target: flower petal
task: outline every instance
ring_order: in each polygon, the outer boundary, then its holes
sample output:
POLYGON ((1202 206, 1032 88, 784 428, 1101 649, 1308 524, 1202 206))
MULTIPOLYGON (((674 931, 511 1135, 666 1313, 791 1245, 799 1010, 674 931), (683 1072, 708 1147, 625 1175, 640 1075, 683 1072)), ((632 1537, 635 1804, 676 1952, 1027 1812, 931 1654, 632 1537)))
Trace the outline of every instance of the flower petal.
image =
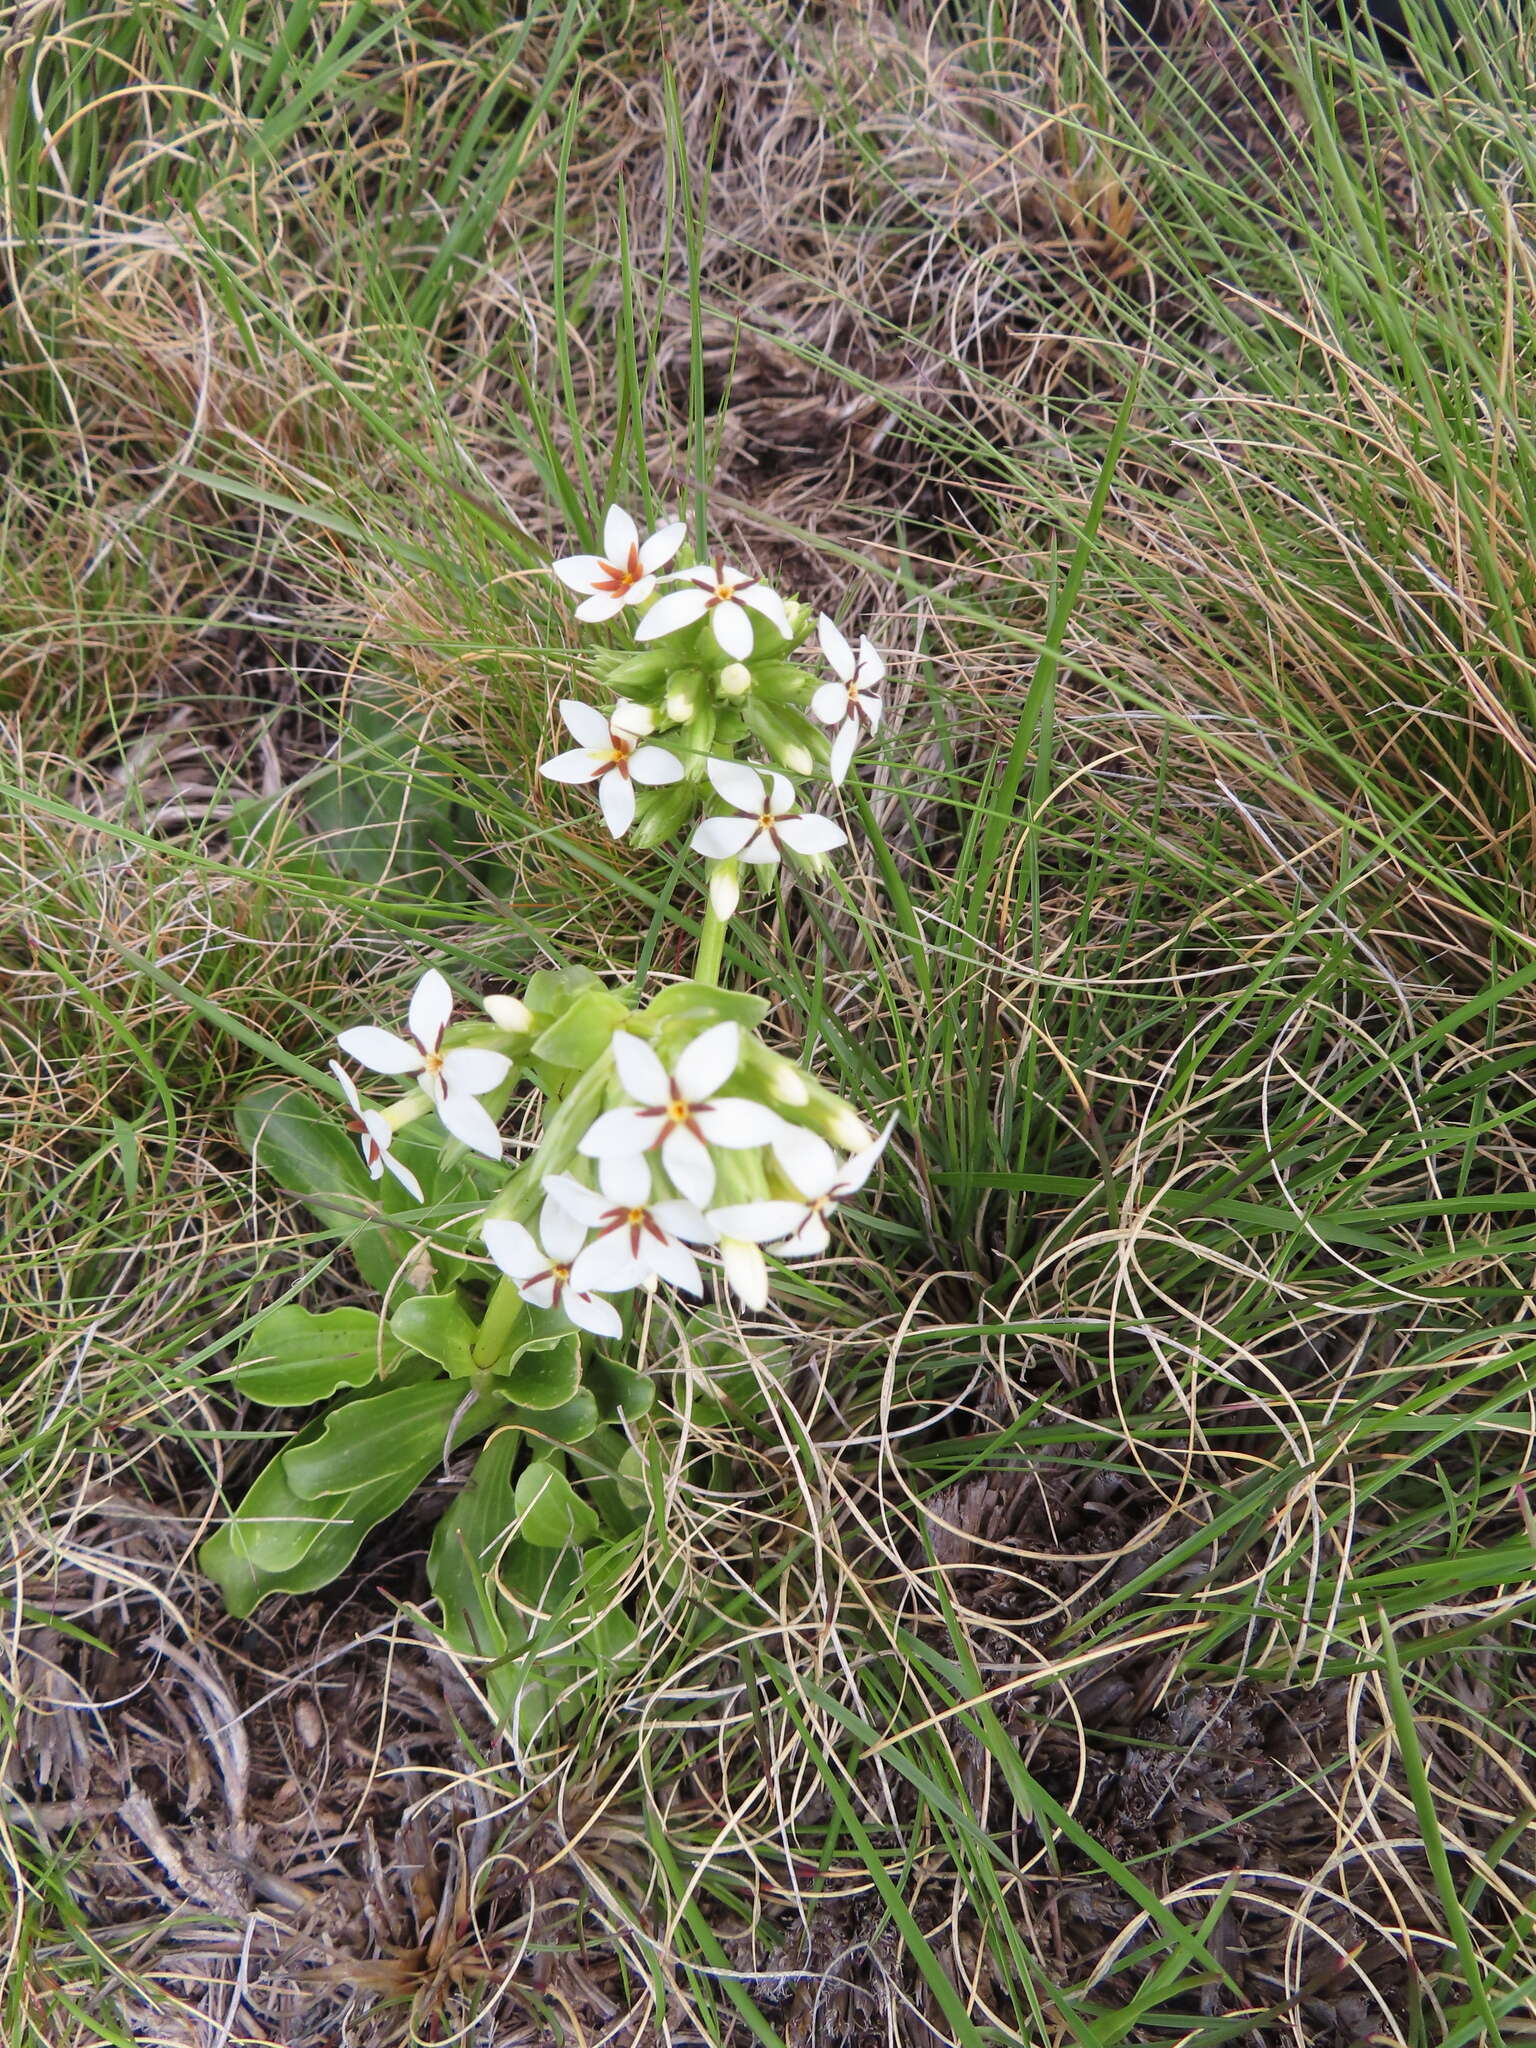
POLYGON ((785 639, 791 638, 790 623, 782 600, 778 594, 763 582, 755 582, 739 590, 738 595, 741 603, 751 607, 768 620, 777 632, 785 639))
POLYGON ((747 1308, 760 1311, 766 1307, 768 1298, 768 1277, 766 1263, 759 1247, 746 1241, 726 1238, 721 1243, 722 1262, 727 1279, 732 1289, 747 1308))
POLYGON ((817 630, 819 642, 823 655, 837 676, 845 683, 852 679, 856 671, 855 655, 847 639, 829 616, 823 613, 818 616, 817 630))
POLYGON ((842 828, 831 820, 814 814, 807 814, 799 817, 784 819, 777 828, 781 842, 796 853, 811 855, 829 852, 846 844, 846 835, 842 828))
POLYGON ((606 622, 619 614, 628 603, 638 601, 642 594, 642 586, 638 584, 627 591, 617 595, 607 592, 598 592, 584 599, 576 608, 574 616, 580 621, 586 623, 606 622))
POLYGON ((423 1203, 424 1197, 420 1183, 410 1169, 397 1159, 388 1147, 382 1147, 380 1151, 381 1164, 414 1199, 418 1203, 423 1203))
POLYGON ((569 699, 560 701, 559 708, 561 719, 582 748, 605 754, 612 746, 608 720, 596 708, 576 700, 569 699))
POLYGON ((761 813, 766 804, 766 792, 761 776, 752 768, 744 764, 710 757, 706 763, 706 771, 712 785, 724 801, 733 808, 756 815, 761 813))
POLYGON ((447 1093, 437 1103, 437 1113, 440 1121, 451 1134, 476 1152, 493 1160, 500 1160, 503 1155, 503 1141, 496 1122, 482 1104, 467 1094, 447 1093))
POLYGON ((619 505, 610 505, 605 515, 602 544, 606 561, 621 569, 627 565, 630 550, 639 546, 639 532, 633 517, 619 505))
POLYGON ((846 717, 849 706, 847 689, 842 683, 828 682, 819 686, 811 697, 809 707, 813 716, 826 725, 834 725, 846 717))
POLYGON ((580 1221, 586 1228, 596 1228, 611 1205, 598 1191, 583 1185, 568 1174, 555 1173, 547 1175, 543 1184, 546 1197, 554 1197, 563 1211, 580 1221))
POLYGON ((347 1103, 356 1116, 363 1117, 362 1105, 358 1091, 352 1079, 345 1069, 335 1059, 327 1061, 329 1068, 339 1085, 347 1103))
POLYGON ((785 1259, 816 1257, 825 1252, 830 1242, 830 1235, 822 1215, 814 1210, 806 1214, 799 1229, 783 1241, 769 1247, 775 1256, 785 1259))
POLYGON ((757 830, 741 849, 737 857, 752 865, 773 865, 778 863, 780 858, 779 848, 774 838, 766 830, 757 830))
POLYGON ((661 1150, 662 1163, 669 1178, 679 1193, 702 1210, 712 1199, 715 1182, 715 1169, 708 1147, 691 1131, 681 1126, 673 1126, 663 1142, 661 1150))
POLYGON ((666 523, 641 543, 639 552, 642 566, 647 572, 655 572, 666 566, 677 553, 686 536, 686 525, 680 521, 666 523))
POLYGON ((693 1038, 677 1057, 673 1077, 679 1096, 691 1103, 703 1103, 715 1095, 735 1071, 740 1059, 740 1029, 734 1022, 726 1021, 710 1027, 693 1038))
POLYGON ((887 673, 885 661, 868 636, 864 634, 860 641, 858 661, 858 673, 861 689, 866 690, 876 689, 887 673))
POLYGON ((450 1094, 483 1095, 500 1085, 511 1071, 511 1062, 506 1055, 489 1049, 476 1047, 457 1047, 444 1054, 441 1071, 446 1088, 450 1094))
POLYGON ((872 733, 878 730, 883 716, 883 704, 879 699, 865 694, 859 700, 861 709, 872 733))
POLYGON ((627 1106, 610 1110, 599 1116, 579 1141, 578 1150, 584 1157, 600 1159, 644 1152, 656 1141, 661 1119, 646 1116, 639 1110, 627 1106))
POLYGON ((669 1237, 660 1239, 647 1235, 642 1243, 642 1253, 652 1270, 671 1285, 686 1293, 696 1296, 703 1294, 702 1277, 695 1257, 684 1245, 669 1237))
POLYGON ((609 1302, 589 1293, 579 1293, 568 1284, 562 1297, 562 1304, 569 1320, 578 1327, 600 1337, 617 1338, 622 1335, 623 1327, 621 1315, 609 1302))
POLYGON ((661 786, 675 783, 683 779, 685 772, 683 765, 673 754, 658 746, 641 746, 630 756, 629 773, 633 780, 645 786, 661 786))
POLYGON ((690 840, 690 849, 712 860, 719 861, 739 857, 749 842, 760 835, 753 819, 741 817, 714 817, 703 821, 697 826, 690 840))
POLYGON ((509 1219, 488 1216, 482 1220, 481 1235, 487 1250, 500 1270, 515 1281, 523 1282, 547 1268, 549 1260, 525 1226, 509 1219))
POLYGON ((551 569, 561 582, 574 591, 585 593, 591 592, 597 579, 604 574, 607 566, 599 556, 587 554, 580 554, 552 561, 551 569))
POLYGON ((897 1115, 893 1112, 874 1142, 846 1160, 835 1184, 836 1195, 841 1199, 858 1191, 865 1183, 888 1143, 897 1121, 897 1115))
POLYGON ((388 1075, 402 1075, 418 1071, 422 1065, 422 1055, 418 1048, 396 1034, 371 1026, 360 1026, 338 1034, 337 1042, 342 1051, 373 1072, 388 1075))
POLYGON ((546 779, 565 784, 585 784, 608 772, 611 764, 605 756, 584 747, 564 752, 538 765, 538 773, 546 779))
POLYGON ((632 1256, 629 1246, 629 1232, 625 1229, 612 1229, 595 1238, 577 1256, 571 1269, 570 1287, 581 1292, 623 1291, 641 1284, 650 1270, 632 1256))
POLYGON ((769 776, 770 790, 768 808, 776 818, 796 809, 796 799, 792 786, 785 776, 773 771, 769 776))
POLYGON ((615 768, 604 774, 598 784, 599 805, 607 828, 615 840, 622 838, 633 822, 636 808, 635 792, 627 776, 615 768))
POLYGON ((635 1034, 625 1031, 615 1031, 611 1043, 616 1072, 622 1086, 635 1101, 652 1108, 665 1107, 672 1099, 671 1085, 665 1069, 651 1046, 635 1034))
POLYGON ((555 1305, 556 1285, 553 1275, 549 1274, 546 1267, 543 1276, 526 1283, 519 1282, 518 1290, 523 1299, 532 1305, 548 1311, 555 1305))
POLYGON ((719 1234, 712 1224, 694 1204, 683 1199, 673 1199, 655 1203, 650 1212, 658 1225, 671 1236, 696 1244, 713 1244, 719 1234))
POLYGON ((600 1196, 593 1196, 603 1214, 609 1207, 644 1208, 649 1207, 652 1188, 651 1168, 642 1154, 604 1157, 599 1165, 600 1196))
POLYGON ((844 782, 855 752, 858 736, 858 720, 851 717, 845 721, 836 734, 831 745, 829 759, 829 770, 833 784, 839 786, 844 782))
POLYGON ((776 1113, 765 1105, 745 1098, 717 1097, 700 1114, 709 1143, 731 1149, 743 1149, 771 1143, 778 1133, 781 1123, 776 1113))
POLYGON ((539 1237, 551 1262, 569 1267, 585 1242, 588 1234, 586 1225, 578 1214, 565 1207, 557 1192, 546 1184, 539 1222, 539 1237))
POLYGON ((636 627, 636 640, 643 642, 653 640, 696 623, 708 608, 704 590, 690 584, 666 593, 653 604, 636 627))
POLYGON ((838 1162, 833 1150, 821 1136, 803 1127, 783 1122, 771 1142, 774 1156, 780 1168, 796 1188, 810 1200, 829 1194, 838 1178, 838 1162))
POLYGON ((754 643, 753 627, 747 612, 736 602, 728 600, 717 604, 710 611, 713 635, 719 646, 734 659, 744 661, 752 655, 754 643))
POLYGON ((709 1219, 716 1227, 721 1237, 763 1243, 794 1231, 803 1223, 807 1212, 804 1204, 784 1201, 765 1200, 711 1210, 709 1219))

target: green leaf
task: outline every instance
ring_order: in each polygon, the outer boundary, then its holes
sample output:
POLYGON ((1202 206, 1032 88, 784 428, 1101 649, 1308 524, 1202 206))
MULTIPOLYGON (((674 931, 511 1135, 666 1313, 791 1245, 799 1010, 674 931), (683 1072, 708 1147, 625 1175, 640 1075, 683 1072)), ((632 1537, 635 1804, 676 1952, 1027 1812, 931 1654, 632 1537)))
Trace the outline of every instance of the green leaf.
POLYGON ((405 1275, 417 1242, 409 1231, 388 1228, 381 1218, 388 1205, 415 1206, 387 1174, 379 1184, 371 1182, 355 1142, 343 1125, 340 1110, 282 1082, 271 1082, 254 1089, 237 1104, 234 1114, 237 1131, 256 1163, 282 1187, 300 1197, 322 1228, 347 1245, 362 1277, 379 1290, 414 1291, 405 1275))
POLYGON ((770 1005, 764 998, 737 991, 713 988, 694 982, 672 984, 660 992, 640 1014, 640 1021, 654 1025, 686 1023, 688 1030, 677 1035, 679 1043, 716 1023, 734 1021, 745 1031, 755 1031, 768 1013, 770 1005))
POLYGON ((524 1000, 542 1028, 558 1019, 586 992, 604 988, 601 979, 593 970, 578 965, 564 968, 540 970, 531 977, 524 992, 524 1000))
POLYGON ((496 1657, 506 1652, 517 1624, 516 1613, 497 1597, 486 1576, 516 1515, 511 1475, 522 1444, 516 1427, 496 1430, 481 1451, 469 1479, 436 1527, 428 1557, 428 1581, 442 1608, 443 1633, 452 1647, 462 1654, 496 1657))
POLYGON ((348 1567, 368 1532, 401 1507, 439 1460, 441 1439, 410 1464, 319 1501, 299 1495, 290 1482, 290 1462, 313 1449, 324 1428, 317 1422, 288 1446, 262 1471, 228 1521, 204 1543, 198 1556, 203 1570, 218 1584, 228 1610, 237 1617, 248 1616, 268 1594, 310 1592, 332 1581, 348 1567))
POLYGON ((601 987, 580 994, 557 1020, 542 1032, 531 1048, 533 1056, 557 1066, 585 1072, 608 1048, 614 1029, 630 1015, 626 1005, 610 991, 601 987))
POLYGON ((565 1476, 543 1460, 537 1460, 524 1469, 514 1489, 517 1533, 528 1543, 544 1548, 578 1547, 596 1535, 599 1521, 594 1510, 575 1493, 565 1476))
POLYGON ((543 1410, 521 1408, 512 1410, 512 1420, 535 1438, 543 1437, 563 1445, 576 1445, 592 1435, 601 1422, 598 1404, 592 1393, 583 1385, 570 1400, 554 1408, 543 1410))
POLYGON ((390 1318, 390 1330, 402 1345, 438 1363, 455 1378, 465 1378, 475 1370, 471 1348, 478 1329, 455 1293, 417 1296, 402 1303, 390 1318))
POLYGON ((436 902, 466 901, 466 883, 450 853, 465 845, 461 811, 433 777, 413 772, 420 741, 390 706, 353 699, 341 748, 334 758, 308 778, 302 794, 315 838, 339 872, 375 888, 387 880, 430 892, 436 902))
POLYGON ((445 1454, 451 1424, 454 1446, 485 1427, 506 1405, 499 1395, 469 1395, 458 1381, 434 1380, 347 1402, 332 1412, 313 1441, 294 1446, 285 1454, 288 1483, 308 1501, 343 1494, 407 1471, 422 1476, 445 1454))
POLYGON ((546 1412, 564 1407, 575 1395, 581 1383, 581 1349, 579 1335, 572 1330, 553 1340, 541 1337, 526 1345, 497 1376, 497 1385, 519 1407, 546 1412))
POLYGON ((656 1388, 647 1374, 594 1353, 586 1362, 583 1377, 584 1386, 594 1396, 601 1419, 636 1421, 645 1415, 653 1405, 656 1388))
POLYGON ((234 1366, 235 1386, 251 1400, 272 1407, 300 1406, 328 1399, 342 1388, 359 1388, 384 1375, 399 1357, 399 1347, 376 1313, 359 1308, 339 1308, 317 1314, 299 1306, 283 1306, 264 1315, 252 1331, 234 1366))

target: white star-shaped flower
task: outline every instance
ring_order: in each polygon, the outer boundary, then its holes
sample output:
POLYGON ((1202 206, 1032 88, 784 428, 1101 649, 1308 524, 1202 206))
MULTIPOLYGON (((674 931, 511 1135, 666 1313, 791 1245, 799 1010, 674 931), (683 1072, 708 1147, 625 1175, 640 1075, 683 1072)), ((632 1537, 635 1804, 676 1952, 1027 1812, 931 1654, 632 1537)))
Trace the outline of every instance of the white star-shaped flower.
POLYGON ((682 585, 659 598, 636 628, 636 640, 649 641, 692 625, 708 613, 715 642, 735 661, 743 662, 753 653, 754 633, 747 606, 765 618, 785 640, 791 637, 791 626, 782 600, 771 588, 747 572, 726 565, 722 557, 716 556, 711 564, 672 572, 668 579, 682 585))
POLYGON ((896 1120, 893 1115, 877 1139, 839 1166, 831 1147, 820 1136, 801 1127, 785 1125, 772 1147, 785 1176, 801 1191, 804 1201, 767 1200, 710 1210, 707 1220, 725 1238, 766 1244, 777 1256, 787 1259, 820 1256, 830 1243, 827 1221, 834 1209, 863 1187, 888 1142, 896 1120))
POLYGON ((652 1200, 652 1171, 643 1155, 606 1157, 599 1162, 600 1193, 563 1174, 550 1175, 544 1185, 587 1228, 597 1233, 578 1256, 572 1269, 572 1285, 581 1289, 607 1291, 651 1284, 658 1277, 695 1296, 702 1294, 702 1276, 687 1243, 713 1243, 715 1234, 693 1203, 679 1199, 652 1200))
POLYGON ((553 573, 570 589, 584 596, 575 616, 584 622, 598 622, 614 618, 625 606, 643 604, 656 588, 656 573, 674 558, 687 532, 683 522, 667 523, 642 542, 634 519, 619 506, 609 506, 604 520, 603 555, 576 555, 552 562, 553 573))
POLYGON ((563 700, 559 706, 562 719, 579 746, 540 764, 538 773, 550 780, 568 784, 597 783, 600 808, 611 835, 618 840, 634 820, 636 801, 633 785, 658 786, 679 782, 685 773, 682 763, 661 747, 637 744, 637 735, 615 716, 607 719, 594 708, 574 700, 563 700))
POLYGON ((681 1195, 701 1209, 714 1195, 715 1173, 710 1146, 741 1150, 771 1143, 782 1127, 776 1114, 760 1102, 717 1094, 739 1063, 739 1030, 729 1021, 704 1030, 682 1050, 670 1075, 650 1046, 634 1034, 621 1031, 613 1034, 612 1049, 620 1084, 640 1107, 619 1107, 601 1114, 578 1143, 582 1155, 601 1160, 631 1157, 659 1148, 662 1167, 681 1195))
POLYGON ((483 1241, 499 1269, 515 1282, 520 1297, 538 1309, 562 1309, 570 1322, 594 1335, 612 1338, 622 1335, 622 1319, 611 1303, 572 1283, 573 1265, 586 1237, 586 1226, 552 1194, 547 1194, 540 1213, 538 1241, 522 1224, 505 1218, 485 1217, 481 1227, 483 1241))
POLYGON ((411 997, 408 1019, 409 1039, 374 1026, 354 1027, 337 1035, 341 1050, 373 1072, 394 1076, 415 1075, 446 1129, 472 1149, 492 1159, 502 1158, 502 1139, 494 1119, 476 1098, 496 1088, 509 1074, 511 1062, 504 1054, 483 1048, 461 1047, 443 1053, 442 1041, 452 1013, 453 995, 444 977, 434 968, 422 977, 411 997))
POLYGON ((845 636, 825 613, 818 618, 818 637, 824 655, 839 681, 822 684, 811 697, 810 710, 823 724, 839 726, 831 746, 830 770, 834 783, 843 783, 863 724, 871 735, 878 729, 884 709, 874 692, 886 675, 885 663, 867 635, 861 637, 857 657, 845 636))
POLYGON ((338 1062, 331 1060, 328 1064, 352 1112, 349 1128, 359 1139, 362 1156, 372 1180, 379 1181, 386 1169, 419 1203, 424 1199, 421 1187, 413 1173, 394 1156, 391 1149, 394 1131, 382 1114, 363 1105, 356 1087, 351 1078, 338 1062))
POLYGON ((777 864, 784 849, 806 855, 827 853, 846 843, 846 834, 834 821, 799 809, 789 780, 775 772, 770 775, 770 788, 757 771, 741 763, 708 760, 708 776, 719 796, 733 808, 733 815, 707 818, 696 829, 691 841, 692 849, 715 861, 736 858, 760 865, 777 864))

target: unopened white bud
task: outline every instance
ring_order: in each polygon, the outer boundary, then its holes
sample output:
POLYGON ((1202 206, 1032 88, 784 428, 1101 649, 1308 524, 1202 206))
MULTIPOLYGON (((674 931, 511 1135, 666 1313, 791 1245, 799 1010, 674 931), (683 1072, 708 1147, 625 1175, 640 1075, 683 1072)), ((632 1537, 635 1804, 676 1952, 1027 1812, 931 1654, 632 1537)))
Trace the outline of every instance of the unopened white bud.
POLYGON ((631 700, 622 699, 615 705, 610 717, 610 725, 636 737, 645 737, 655 730, 655 714, 651 707, 631 700))
POLYGON ((492 1021, 501 1029, 518 1034, 530 1034, 534 1027, 534 1018, 527 1005, 513 995, 493 994, 483 998, 483 1008, 492 1021))
POLYGON ((667 693, 665 700, 666 716, 674 723, 686 723, 693 717, 696 706, 695 692, 691 689, 675 688, 667 693))
POLYGON ((752 671, 742 662, 730 662, 720 672, 717 685, 720 695, 729 699, 738 699, 748 694, 753 686, 752 671))
POLYGON ((790 1061, 774 1057, 768 1071, 768 1091, 773 1100, 787 1107, 803 1108, 810 1100, 810 1091, 804 1078, 790 1061))
POLYGON ((811 775, 815 766, 814 758, 808 749, 796 742, 786 742, 779 748, 779 757, 784 767, 792 774, 803 777, 811 775))
POLYGON ((874 1136, 862 1119, 845 1104, 838 1103, 830 1117, 827 1135, 832 1143, 849 1154, 863 1151, 874 1143, 874 1136))
POLYGON ((708 897, 711 910, 718 919, 727 920, 735 914, 741 894, 736 865, 733 861, 717 864, 711 871, 708 887, 708 897))
POLYGON ((733 1291, 744 1306, 751 1310, 760 1311, 766 1307, 768 1299, 768 1271, 761 1247, 749 1241, 724 1237, 720 1241, 720 1249, 725 1275, 733 1291))

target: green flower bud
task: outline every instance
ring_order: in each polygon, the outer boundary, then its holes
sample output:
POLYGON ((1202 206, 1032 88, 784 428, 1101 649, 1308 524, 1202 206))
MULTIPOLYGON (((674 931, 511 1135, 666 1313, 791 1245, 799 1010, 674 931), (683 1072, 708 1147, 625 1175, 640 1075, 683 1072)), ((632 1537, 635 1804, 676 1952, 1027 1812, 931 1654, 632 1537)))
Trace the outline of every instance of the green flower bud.
POLYGON ((652 848, 678 835, 690 821, 697 807, 697 790, 686 780, 679 783, 638 792, 635 821, 627 837, 627 842, 642 849, 652 848))
POLYGON ((740 714, 744 723, 777 762, 794 775, 805 776, 827 766, 830 756, 829 742, 820 729, 799 711, 789 707, 760 702, 754 697, 741 705, 740 714))
POLYGON ((666 684, 665 709, 667 717, 676 724, 685 724, 695 717, 708 698, 708 686, 704 673, 696 668, 680 668, 673 671, 666 684))
POLYGON ((743 663, 733 660, 720 671, 716 681, 716 688, 721 696, 733 701, 746 697, 754 687, 753 671, 743 663))
POLYGON ((769 658, 755 662, 752 673, 754 692, 759 698, 777 704, 801 703, 807 701, 817 684, 817 677, 806 669, 784 660, 769 658))

